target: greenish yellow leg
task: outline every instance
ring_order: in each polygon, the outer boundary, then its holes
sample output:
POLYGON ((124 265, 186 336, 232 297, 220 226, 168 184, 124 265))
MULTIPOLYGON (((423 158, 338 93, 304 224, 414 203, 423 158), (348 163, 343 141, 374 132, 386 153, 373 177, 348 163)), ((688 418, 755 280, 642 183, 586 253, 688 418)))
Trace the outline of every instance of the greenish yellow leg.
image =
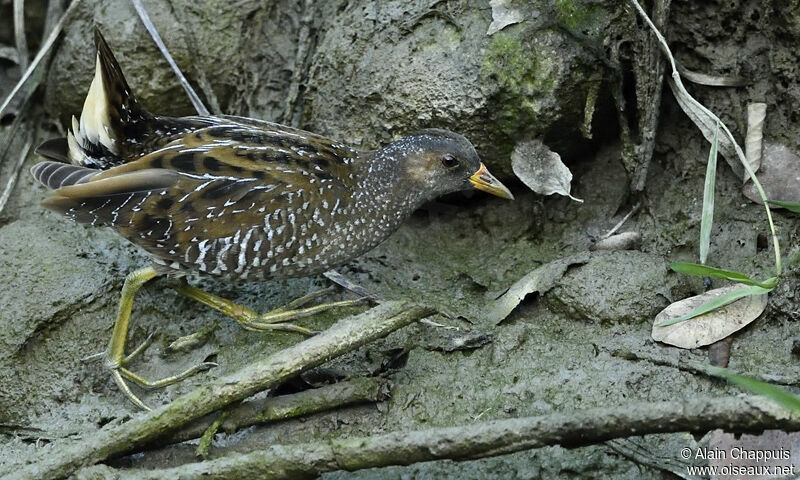
POLYGON ((159 388, 178 382, 194 374, 217 365, 207 362, 202 363, 177 375, 153 382, 148 381, 123 367, 148 347, 152 340, 152 335, 140 346, 132 352, 129 356, 125 357, 125 348, 133 303, 136 293, 144 284, 158 275, 154 268, 148 267, 130 273, 126 278, 122 289, 117 318, 115 324, 105 365, 112 370, 112 377, 125 395, 136 405, 145 410, 150 410, 130 389, 125 380, 126 378, 144 388, 159 388))
POLYGON ((297 299, 284 306, 261 315, 245 307, 235 304, 229 300, 209 293, 184 282, 175 288, 177 292, 215 309, 236 320, 243 328, 253 331, 288 331, 311 335, 315 333, 310 329, 285 322, 311 316, 333 308, 351 306, 361 303, 368 299, 362 298, 328 303, 305 308, 300 307, 317 298, 332 292, 332 288, 313 292, 297 299))

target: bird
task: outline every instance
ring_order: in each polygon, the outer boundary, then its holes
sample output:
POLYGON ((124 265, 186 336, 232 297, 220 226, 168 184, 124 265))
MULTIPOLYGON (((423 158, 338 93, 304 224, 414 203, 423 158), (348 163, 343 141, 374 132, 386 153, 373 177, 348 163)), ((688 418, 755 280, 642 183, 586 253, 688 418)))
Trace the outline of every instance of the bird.
POLYGON ((267 121, 228 115, 173 117, 155 115, 146 110, 132 92, 115 57, 99 29, 95 28, 96 69, 78 120, 73 116, 66 138, 48 139, 35 152, 45 159, 32 167, 31 174, 50 191, 42 205, 79 223, 109 227, 150 254, 152 265, 128 273, 123 285, 117 316, 105 363, 118 387, 138 408, 149 409, 130 388, 128 381, 147 389, 169 385, 216 365, 203 363, 165 379, 150 381, 129 370, 128 363, 147 346, 143 344, 126 357, 125 353, 132 306, 137 291, 150 280, 161 275, 183 279, 176 291, 231 316, 248 330, 284 330, 311 334, 309 330, 287 322, 330 308, 354 304, 356 299, 300 308, 321 294, 316 292, 262 315, 186 283, 187 274, 209 275, 232 281, 263 281, 316 275, 351 261, 384 241, 420 206, 444 194, 475 188, 509 200, 514 195, 488 171, 471 143, 462 135, 443 129, 430 128, 417 131, 375 150, 365 152, 314 133, 267 121))

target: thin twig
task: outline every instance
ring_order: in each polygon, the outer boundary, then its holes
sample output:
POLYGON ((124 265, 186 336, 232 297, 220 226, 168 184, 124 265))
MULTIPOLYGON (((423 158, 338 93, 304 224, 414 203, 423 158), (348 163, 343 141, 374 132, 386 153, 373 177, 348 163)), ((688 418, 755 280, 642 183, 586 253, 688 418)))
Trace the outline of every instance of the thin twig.
POLYGON ((1 215, 16 184, 21 169, 26 159, 32 145, 32 136, 29 132, 27 140, 20 154, 16 164, 12 168, 8 181, 0 197, 0 213, 1 215))
POLYGON ((161 52, 178 78, 180 82, 190 99, 199 116, 208 116, 209 112, 174 60, 160 36, 143 5, 141 0, 131 0, 137 13, 148 32, 151 36, 161 52))
POLYGON ((662 456, 657 456, 650 452, 648 448, 633 440, 629 439, 616 439, 605 442, 605 445, 626 458, 640 465, 644 465, 670 473, 680 478, 688 480, 694 480, 691 476, 687 475, 687 467, 692 463, 676 461, 662 456))
POLYGON ((20 90, 27 82, 42 61, 49 53, 52 46, 57 39, 66 22, 81 0, 73 0, 38 51, 36 56, 26 70, 21 78, 0 106, 0 119, 6 109, 20 90))
MULTIPOLYGON (((30 104, 37 82, 25 91, 25 97, 11 125, 0 140, 0 165, 4 165, 6 159, 9 154, 11 146, 14 145, 18 137, 17 133, 20 128, 25 122, 27 109, 30 104)), ((19 153, 18 159, 11 168, 6 185, 0 197, 0 215, 3 212, 19 177, 20 172, 31 147, 34 136, 30 128, 24 132, 25 137, 23 149, 19 153)), ((29 125, 34 123, 30 121, 29 125)))
POLYGON ((334 270, 330 270, 322 274, 327 278, 327 279, 362 298, 371 298, 375 300, 380 300, 380 298, 372 294, 363 287, 353 282, 334 270))
POLYGON ((255 359, 239 371, 204 385, 191 392, 176 399, 170 404, 146 413, 141 413, 126 423, 111 426, 77 442, 56 442, 46 455, 38 455, 21 461, 32 462, 14 469, 4 480, 20 480, 32 478, 64 478, 80 468, 123 454, 133 452, 161 437, 181 429, 194 420, 251 396, 259 392, 276 386, 304 371, 310 369, 434 313, 434 309, 396 302, 387 302, 361 314, 345 318, 320 334, 260 360, 255 359))
POLYGON ((640 201, 632 207, 631 211, 624 216, 619 222, 606 233, 599 238, 602 240, 608 238, 617 232, 631 216, 638 212, 641 206, 640 201))
MULTIPOLYGON (((17 137, 17 133, 24 121, 28 107, 31 103, 31 99, 43 77, 44 72, 36 69, 36 65, 31 65, 26 74, 30 72, 34 79, 27 83, 24 77, 7 98, 4 104, 3 109, 10 103, 19 91, 23 90, 24 95, 12 124, 0 140, 0 165, 4 164, 8 154, 17 137)), ((20 153, 17 161, 10 171, 8 180, 0 198, 0 214, 4 210, 19 177, 20 172, 31 146, 34 136, 28 128, 24 148, 20 153)), ((69 11, 62 14, 60 10, 52 7, 53 1, 46 12, 44 35, 50 34, 46 42, 42 47, 37 55, 37 61, 41 59, 40 54, 51 47, 68 16, 69 11)), ((31 126, 37 122, 30 122, 31 126)))
POLYGON ((18 54, 18 63, 22 71, 28 68, 28 50, 25 32, 24 9, 24 0, 13 0, 13 17, 15 41, 18 54))
MULTIPOLYGON (((385 379, 372 377, 357 378, 296 393, 248 401, 230 407, 226 410, 227 414, 219 429, 229 434, 251 426, 305 416, 354 404, 381 401, 387 399, 389 387, 385 379)), ((214 413, 196 420, 168 437, 160 438, 152 444, 147 446, 148 449, 199 438, 214 420, 214 413)))
MULTIPOLYGON (((608 351, 612 356, 632 361, 646 361, 655 365, 669 367, 695 374, 707 376, 712 378, 719 379, 719 375, 715 373, 714 366, 698 361, 683 358, 677 359, 663 355, 659 355, 642 351, 635 351, 623 349, 614 349, 608 351)), ((750 375, 756 378, 768 383, 787 386, 796 386, 800 385, 800 372, 795 372, 795 375, 760 374, 750 375)))
POLYGON ((597 408, 532 417, 498 420, 455 427, 430 429, 291 445, 273 445, 254 453, 229 455, 214 460, 155 470, 118 470, 105 467, 82 470, 83 478, 130 480, 177 478, 184 480, 247 478, 292 479, 311 479, 327 472, 342 470, 351 471, 395 465, 408 465, 420 462, 445 459, 468 460, 501 455, 552 445, 571 447, 593 444, 609 440, 653 433, 704 432, 720 428, 730 432, 760 432, 766 429, 780 428, 785 431, 800 431, 800 415, 790 413, 758 396, 741 396, 716 398, 695 398, 682 402, 632 402, 615 408, 597 408))
POLYGON ((224 410, 218 413, 217 418, 213 420, 211 424, 207 426, 206 430, 202 434, 198 445, 195 450, 195 455, 204 459, 207 458, 209 449, 213 441, 214 437, 227 417, 227 412, 224 410))
POLYGON ((713 113, 688 93, 681 80, 681 76, 677 69, 675 60, 664 37, 650 19, 637 0, 630 0, 639 14, 645 21, 656 36, 664 53, 670 61, 672 72, 672 81, 669 85, 675 89, 694 106, 713 121, 718 123, 733 146, 740 161, 755 185, 763 201, 766 212, 775 252, 776 270, 776 275, 780 276, 782 269, 780 247, 766 194, 761 184, 755 175, 741 148, 726 125, 713 113))

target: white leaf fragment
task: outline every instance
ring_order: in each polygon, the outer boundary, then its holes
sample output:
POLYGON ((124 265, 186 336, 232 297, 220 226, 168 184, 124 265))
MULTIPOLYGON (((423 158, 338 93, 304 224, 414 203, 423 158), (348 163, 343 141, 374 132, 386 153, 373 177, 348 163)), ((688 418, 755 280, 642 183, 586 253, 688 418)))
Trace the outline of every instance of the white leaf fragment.
POLYGON ((555 193, 566 196, 578 202, 584 201, 574 197, 570 194, 571 187, 572 173, 563 163, 557 153, 551 151, 548 147, 538 140, 517 143, 511 157, 512 170, 519 179, 535 192, 544 195, 550 195, 555 193))
MULTIPOLYGON (((752 103, 747 105, 747 131, 745 141, 745 156, 747 161, 754 173, 760 168, 762 157, 763 130, 767 107, 766 103, 752 103)), ((745 176, 744 181, 749 180, 749 174, 745 171, 745 176)))
POLYGON ((699 306, 736 290, 749 287, 737 284, 731 286, 714 289, 700 295, 695 296, 673 303, 660 312, 655 319, 651 335, 654 340, 672 345, 680 348, 691 349, 714 343, 745 327, 759 316, 767 306, 767 294, 746 296, 724 306, 702 315, 674 324, 662 327, 658 325, 666 321, 680 317, 692 311, 699 306))
POLYGON ((492 35, 509 25, 521 22, 524 18, 524 15, 518 10, 507 6, 508 0, 491 0, 490 5, 492 9, 492 21, 487 30, 487 35, 492 35))

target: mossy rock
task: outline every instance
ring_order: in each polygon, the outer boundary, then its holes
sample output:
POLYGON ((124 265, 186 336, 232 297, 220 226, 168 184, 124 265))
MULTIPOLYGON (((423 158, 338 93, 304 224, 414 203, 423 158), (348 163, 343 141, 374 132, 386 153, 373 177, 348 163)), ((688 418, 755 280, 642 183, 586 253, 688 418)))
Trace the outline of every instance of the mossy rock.
MULTIPOLYGON (((300 119, 300 126, 364 148, 372 148, 416 129, 436 126, 464 133, 476 145, 488 165, 500 176, 511 176, 510 154, 518 139, 548 137, 563 155, 585 143, 579 133, 591 78, 598 78, 603 68, 593 52, 599 51, 609 12, 595 2, 561 1, 554 6, 547 2, 520 5, 526 19, 489 37, 486 32, 491 19, 491 8, 463 0, 432 7, 424 1, 356 2, 326 2, 308 13, 296 2, 283 1, 222 3, 181 1, 147 6, 150 15, 175 60, 211 110, 287 123, 300 119), (300 78, 296 112, 285 113, 293 76, 300 78), (305 19, 309 36, 301 35, 305 19)), ((78 115, 94 69, 92 27, 100 26, 120 61, 133 90, 148 109, 160 115, 190 115, 196 112, 128 1, 88 1, 81 5, 58 47, 46 81, 46 106, 66 126, 72 115, 78 115)))

